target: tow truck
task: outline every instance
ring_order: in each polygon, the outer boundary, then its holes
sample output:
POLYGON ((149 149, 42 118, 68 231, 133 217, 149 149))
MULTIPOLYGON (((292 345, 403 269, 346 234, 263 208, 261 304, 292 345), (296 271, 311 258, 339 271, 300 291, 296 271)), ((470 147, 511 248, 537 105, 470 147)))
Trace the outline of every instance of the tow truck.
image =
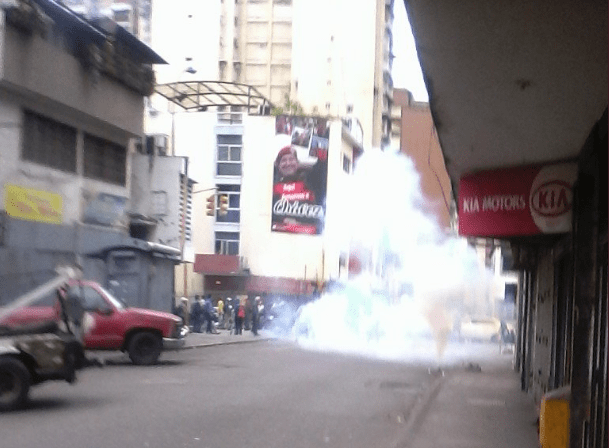
MULTIPOLYGON (((76 380, 76 370, 98 363, 86 358, 83 343, 83 337, 88 330, 87 325, 88 319, 83 309, 67 302, 61 295, 57 294, 57 303, 60 319, 48 320, 8 327, 0 325, 0 411, 9 411, 21 407, 27 400, 31 386, 37 385, 49 380, 63 380, 73 384, 76 380)), ((81 273, 78 268, 61 267, 56 270, 57 276, 34 290, 21 296, 6 307, 0 310, 0 321, 14 311, 31 304, 66 285, 71 281, 80 277, 81 273)))
POLYGON ((179 316, 166 312, 128 306, 97 282, 78 278, 70 278, 56 290, 57 299, 53 305, 49 304, 33 306, 25 306, 11 311, 2 318, 0 315, 0 325, 10 328, 53 320, 61 321, 60 303, 65 303, 71 309, 76 310, 86 318, 87 329, 81 334, 85 351, 119 351, 126 352, 133 363, 137 365, 154 365, 163 351, 178 350, 184 346, 185 340, 183 321, 179 316))

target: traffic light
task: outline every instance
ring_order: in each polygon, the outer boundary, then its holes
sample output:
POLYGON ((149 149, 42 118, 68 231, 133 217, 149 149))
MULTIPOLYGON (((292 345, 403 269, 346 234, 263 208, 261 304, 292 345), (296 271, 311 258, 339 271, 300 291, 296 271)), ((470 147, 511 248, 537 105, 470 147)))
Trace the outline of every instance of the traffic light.
POLYGON ((228 213, 228 209, 229 201, 228 195, 221 195, 219 198, 219 215, 224 216, 228 213))
POLYGON ((215 195, 216 194, 212 195, 207 198, 206 211, 207 216, 215 216, 215 195))

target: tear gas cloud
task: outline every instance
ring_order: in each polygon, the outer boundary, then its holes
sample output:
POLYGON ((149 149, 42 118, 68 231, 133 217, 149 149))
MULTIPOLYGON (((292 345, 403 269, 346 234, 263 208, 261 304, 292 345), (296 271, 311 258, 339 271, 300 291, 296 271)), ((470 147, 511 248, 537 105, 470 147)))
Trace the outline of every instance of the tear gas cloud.
POLYGON ((433 217, 427 215, 421 206, 426 202, 419 188, 419 177, 410 158, 395 152, 372 150, 365 153, 358 162, 353 175, 349 177, 349 197, 340 213, 342 222, 327 226, 325 238, 338 240, 360 259, 362 270, 356 277, 330 288, 317 300, 301 307, 295 317, 291 335, 304 347, 349 353, 385 359, 449 364, 464 361, 466 349, 456 342, 455 326, 464 315, 488 313, 493 278, 478 261, 475 251, 462 239, 441 230, 433 217), (333 228, 342 230, 333 234, 333 228))

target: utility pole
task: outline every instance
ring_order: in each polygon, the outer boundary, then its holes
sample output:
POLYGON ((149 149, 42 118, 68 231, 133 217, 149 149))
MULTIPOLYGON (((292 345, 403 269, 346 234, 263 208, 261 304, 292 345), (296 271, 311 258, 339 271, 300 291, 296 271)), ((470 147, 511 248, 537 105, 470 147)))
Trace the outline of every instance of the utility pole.
POLYGON ((186 230, 186 223, 188 200, 188 165, 189 161, 187 157, 184 157, 184 174, 182 180, 182 211, 181 234, 181 239, 180 243, 181 249, 181 254, 183 269, 183 296, 188 297, 187 265, 185 261, 185 252, 186 230))

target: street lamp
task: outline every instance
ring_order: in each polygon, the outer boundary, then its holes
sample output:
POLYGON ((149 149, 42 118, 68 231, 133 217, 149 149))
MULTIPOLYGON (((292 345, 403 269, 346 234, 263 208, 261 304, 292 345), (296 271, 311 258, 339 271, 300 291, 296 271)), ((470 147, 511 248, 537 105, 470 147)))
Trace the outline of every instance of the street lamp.
MULTIPOLYGON (((183 179, 182 190, 183 194, 182 215, 180 242, 182 255, 183 273, 183 295, 187 297, 188 288, 187 269, 187 265, 184 258, 186 242, 186 219, 188 199, 188 185, 189 181, 188 176, 188 157, 184 157, 185 171, 183 179)), ((171 137, 172 153, 174 157, 176 155, 175 144, 175 104, 171 103, 171 137)), ((190 65, 181 72, 177 82, 180 82, 183 73, 194 74, 198 71, 190 65)), ((187 56, 186 61, 188 62, 193 59, 187 56)))
MULTIPOLYGON (((170 104, 171 108, 171 137, 172 153, 175 157, 176 154, 175 149, 175 103, 171 102, 170 104)), ((181 82, 182 76, 185 73, 192 75, 197 73, 197 70, 191 65, 190 65, 180 73, 176 82, 177 83, 181 82)), ((188 62, 192 61, 192 58, 186 56, 185 60, 188 62)))

